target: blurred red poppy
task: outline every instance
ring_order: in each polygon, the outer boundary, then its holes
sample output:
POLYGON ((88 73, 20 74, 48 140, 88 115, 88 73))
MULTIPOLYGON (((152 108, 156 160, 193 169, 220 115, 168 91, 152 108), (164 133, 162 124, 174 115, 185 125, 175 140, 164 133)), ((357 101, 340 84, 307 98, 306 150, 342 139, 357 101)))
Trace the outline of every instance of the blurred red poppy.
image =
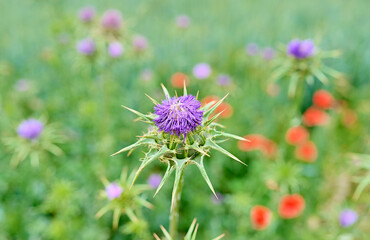
POLYGON ((291 195, 286 195, 281 198, 278 210, 279 215, 283 218, 285 219, 289 219, 298 217, 301 214, 305 207, 305 203, 304 199, 301 195, 297 194, 293 194, 291 195))
POLYGON ((183 88, 185 83, 186 87, 189 83, 189 79, 186 74, 179 72, 177 72, 171 76, 171 83, 174 88, 183 88))
POLYGON ((332 107, 333 107, 335 101, 333 96, 328 92, 324 90, 319 90, 315 92, 313 96, 313 104, 317 107, 324 109, 328 109, 332 107))
MULTIPOLYGON (((223 102, 216 108, 215 112, 216 114, 221 113, 219 117, 224 119, 229 118, 233 115, 233 109, 231 105, 227 103, 223 102)), ((203 106, 213 101, 215 101, 215 103, 220 100, 218 97, 213 96, 209 96, 207 97, 206 97, 202 100, 202 104, 203 106)))
POLYGON ((309 133, 306 128, 305 128, 301 126, 294 126, 296 127, 291 127, 286 133, 285 138, 287 143, 291 145, 297 145, 302 143, 308 140, 309 136, 309 133))
POLYGON ((317 155, 318 155, 316 146, 313 142, 309 141, 307 141, 297 146, 295 152, 295 157, 300 160, 302 161, 309 162, 313 162, 317 159, 317 155))
POLYGON ((253 228, 256 230, 263 230, 267 228, 270 224, 271 222, 272 214, 271 210, 266 207, 259 205, 255 205, 251 210, 250 217, 252 224, 253 228))
POLYGON ((310 126, 320 126, 324 125, 328 123, 330 119, 329 115, 325 112, 317 108, 313 107, 309 107, 305 112, 303 115, 303 121, 305 125, 310 126))
POLYGON ((259 134, 250 134, 243 137, 250 140, 250 142, 244 141, 239 141, 238 144, 239 149, 243 151, 248 151, 259 150, 266 156, 270 158, 274 157, 276 155, 277 149, 276 143, 259 134))

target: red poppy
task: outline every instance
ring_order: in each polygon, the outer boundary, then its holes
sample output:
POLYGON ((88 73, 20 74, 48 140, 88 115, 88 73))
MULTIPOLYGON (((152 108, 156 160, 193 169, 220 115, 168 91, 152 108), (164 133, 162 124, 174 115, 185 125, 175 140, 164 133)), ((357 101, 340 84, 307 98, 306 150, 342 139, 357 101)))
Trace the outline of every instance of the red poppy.
POLYGON ((334 97, 328 92, 324 90, 319 90, 315 92, 313 96, 313 104, 317 107, 324 109, 328 109, 332 107, 334 104, 334 97))
POLYGON ((308 140, 309 136, 309 133, 306 128, 305 128, 301 126, 294 126, 296 127, 291 127, 286 133, 285 138, 287 143, 291 145, 297 145, 304 142, 308 140))
MULTIPOLYGON (((231 117, 233 113, 233 109, 231 105, 227 103, 223 102, 216 108, 215 112, 216 114, 221 113, 219 117, 222 118, 227 118, 231 117)), ((217 102, 220 100, 218 97, 212 96, 207 96, 209 97, 205 97, 202 101, 202 104, 205 105, 213 101, 216 103, 217 102)))
POLYGON ((313 162, 317 159, 317 155, 318 155, 316 146, 313 142, 309 141, 304 142, 304 143, 297 146, 295 152, 295 157, 300 160, 302 161, 309 162, 313 162))
POLYGON ((279 215, 283 218, 285 219, 289 219, 298 217, 301 214, 305 207, 305 203, 304 199, 301 195, 297 194, 293 194, 291 195, 286 195, 281 198, 278 210, 279 215))
POLYGON ((259 205, 255 205, 251 210, 250 217, 252 224, 253 228, 256 230, 263 230, 267 228, 270 224, 271 222, 272 214, 271 210, 266 207, 259 205))
POLYGON ((262 135, 258 134, 250 134, 243 137, 251 141, 247 142, 248 141, 239 141, 238 144, 239 149, 243 151, 248 151, 259 150, 268 157, 274 157, 276 153, 277 149, 277 147, 275 143, 262 135))
POLYGON ((189 83, 189 79, 186 74, 179 72, 177 72, 171 76, 171 83, 174 88, 183 88, 185 83, 186 87, 189 83))
POLYGON ((328 123, 330 118, 328 114, 325 112, 317 108, 313 107, 309 107, 305 112, 303 115, 303 121, 305 125, 310 126, 320 126, 324 125, 328 123))

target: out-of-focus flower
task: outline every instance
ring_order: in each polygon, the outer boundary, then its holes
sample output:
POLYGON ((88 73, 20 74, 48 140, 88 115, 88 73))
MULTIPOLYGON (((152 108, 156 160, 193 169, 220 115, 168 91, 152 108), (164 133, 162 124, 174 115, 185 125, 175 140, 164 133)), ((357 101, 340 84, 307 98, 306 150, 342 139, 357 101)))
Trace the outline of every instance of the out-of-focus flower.
POLYGON ((309 39, 303 40, 297 39, 293 39, 287 46, 287 54, 292 56, 297 59, 302 59, 310 57, 315 54, 315 47, 313 41, 309 39))
POLYGON ((113 58, 117 58, 121 56, 123 54, 124 50, 123 46, 120 42, 116 41, 115 42, 111 42, 108 47, 108 51, 109 55, 113 58))
POLYGON ((280 88, 278 84, 273 83, 269 83, 267 86, 266 91, 269 96, 273 97, 277 96, 280 92, 280 88))
POLYGON ((263 59, 267 60, 271 60, 271 59, 275 58, 276 54, 276 53, 275 49, 274 49, 270 47, 267 47, 262 50, 262 55, 263 59))
POLYGON ((278 210, 279 215, 283 218, 285 219, 289 219, 298 217, 303 211, 305 207, 305 203, 304 199, 301 195, 297 194, 293 194, 291 195, 286 195, 281 198, 278 210))
POLYGON ((262 135, 258 134, 252 134, 244 136, 244 138, 250 140, 249 142, 247 141, 239 141, 238 144, 239 149, 243 151, 248 151, 259 150, 266 156, 270 158, 271 158, 275 156, 277 151, 277 147, 275 143, 262 135))
POLYGON ((76 46, 77 51, 84 55, 88 56, 92 56, 95 52, 96 48, 94 40, 90 38, 86 38, 79 41, 76 46))
POLYGON ((145 37, 140 35, 137 35, 133 37, 133 43, 132 41, 133 47, 134 47, 136 51, 145 51, 148 47, 148 41, 145 37))
POLYGON ((324 90, 319 90, 315 92, 313 96, 313 104, 317 107, 324 109, 330 109, 334 104, 334 97, 328 92, 324 90))
POLYGON ((344 109, 341 118, 341 122, 347 127, 351 127, 357 122, 358 118, 357 114, 354 110, 348 109, 344 109))
POLYGON ((188 86, 189 82, 189 79, 186 74, 179 72, 175 73, 171 76, 171 83, 174 88, 183 88, 185 83, 185 86, 188 86))
POLYGON ((218 85, 223 86, 227 86, 231 84, 232 80, 230 76, 226 74, 221 74, 217 76, 216 80, 218 84, 218 85))
POLYGON ((272 214, 271 210, 266 207, 259 205, 257 205, 252 208, 250 213, 250 217, 252 224, 253 228, 256 230, 263 230, 267 228, 270 224, 271 222, 272 214))
POLYGON ((296 127, 291 127, 286 133, 285 138, 288 144, 293 145, 297 145, 306 142, 309 138, 309 133, 306 128, 305 128, 301 126, 294 126, 296 127))
POLYGON ((120 186, 115 183, 110 183, 105 189, 106 194, 109 200, 112 200, 116 198, 120 197, 121 194, 123 190, 120 186))
POLYGON ((143 81, 147 82, 153 79, 153 71, 150 69, 145 69, 141 72, 140 77, 143 81))
POLYGON ((346 209, 342 211, 339 218, 339 221, 342 227, 347 227, 351 226, 356 222, 358 218, 358 214, 354 210, 348 209, 346 209))
POLYGON ((180 15, 176 17, 176 23, 177 27, 182 28, 180 29, 185 29, 189 27, 191 23, 191 20, 189 16, 185 15, 180 15))
POLYGON ((302 161, 309 162, 313 162, 317 159, 317 155, 318 155, 316 146, 313 142, 309 141, 307 141, 297 146, 295 152, 295 157, 300 160, 302 161))
POLYGON ((312 126, 321 126, 325 125, 329 122, 330 118, 328 114, 325 112, 317 108, 313 107, 309 107, 304 113, 303 116, 303 120, 304 124, 311 127, 312 126))
MULTIPOLYGON (((219 117, 224 119, 229 118, 233 115, 233 109, 231 105, 227 103, 223 102, 216 108, 215 113, 216 114, 221 113, 219 117)), ((205 97, 202 101, 202 104, 205 105, 206 105, 211 102, 214 101, 215 103, 219 101, 220 100, 218 97, 212 96, 207 96, 209 97, 205 97)))
POLYGON ((35 119, 31 119, 33 118, 26 120, 22 121, 17 130, 19 136, 26 139, 33 140, 37 139, 43 131, 44 125, 43 123, 35 119))
POLYGON ((195 65, 193 69, 193 74, 196 78, 201 80, 205 79, 209 77, 212 71, 212 70, 209 64, 205 63, 199 63, 195 65))
POLYGON ((120 11, 115 9, 108 9, 110 10, 106 10, 103 15, 101 21, 102 26, 106 29, 109 30, 117 30, 122 26, 123 22, 123 20, 122 15, 120 11))
POLYGON ((259 48, 257 44, 255 43, 251 43, 247 44, 247 45, 245 49, 247 54, 251 56, 254 56, 258 54, 259 52, 259 48))
POLYGON ((151 174, 148 179, 147 183, 149 184, 151 188, 155 189, 156 187, 157 189, 160 184, 162 180, 162 179, 161 175, 157 174, 151 174))
POLYGON ((160 130, 170 134, 179 136, 183 135, 185 139, 187 133, 195 130, 199 126, 202 124, 203 112, 200 110, 201 104, 195 97, 191 95, 186 95, 188 96, 174 97, 163 100, 161 104, 156 105, 154 109, 154 114, 158 116, 154 121, 156 125, 160 130))
POLYGON ((30 82, 26 79, 21 79, 16 82, 15 87, 16 91, 21 92, 25 92, 29 90, 31 86, 30 82))
POLYGON ((81 21, 86 23, 91 22, 94 18, 96 14, 96 11, 94 7, 92 6, 88 6, 81 8, 78 13, 78 16, 81 21))
POLYGON ((215 197, 215 195, 212 195, 212 202, 217 205, 218 205, 222 204, 225 198, 223 194, 217 192, 215 197), (217 195, 217 199, 216 197, 217 195))

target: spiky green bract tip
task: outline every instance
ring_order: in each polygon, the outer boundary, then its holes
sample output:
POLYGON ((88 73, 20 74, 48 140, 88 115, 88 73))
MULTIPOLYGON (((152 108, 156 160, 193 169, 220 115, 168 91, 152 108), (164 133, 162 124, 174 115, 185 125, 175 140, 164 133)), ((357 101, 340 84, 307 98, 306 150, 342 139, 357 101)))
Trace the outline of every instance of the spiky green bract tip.
MULTIPOLYGON (((154 114, 144 114, 140 113, 135 110, 125 107, 129 110, 139 116, 140 120, 147 122, 151 125, 147 132, 138 138, 137 142, 120 150, 113 155, 123 152, 130 152, 139 147, 147 146, 147 150, 139 168, 136 172, 131 183, 132 186, 145 167, 154 162, 167 163, 167 168, 161 182, 156 190, 154 196, 159 192, 167 181, 170 175, 175 171, 175 179, 173 191, 175 192, 178 186, 181 173, 187 165, 193 164, 196 165, 205 181, 209 187, 211 191, 215 194, 213 187, 205 169, 205 156, 210 157, 211 150, 215 150, 227 156, 240 163, 245 164, 232 154, 220 146, 219 143, 232 138, 237 140, 250 141, 233 134, 227 133, 222 130, 225 127, 215 122, 218 115, 214 113, 216 109, 224 100, 227 95, 220 100, 210 103, 200 109, 204 113, 202 119, 202 124, 193 131, 189 132, 184 138, 161 131, 154 123, 153 118, 154 114)), ((171 97, 167 89, 162 85, 163 91, 167 99, 171 97)), ((184 94, 188 93, 184 86, 184 94)), ((152 99, 153 103, 156 101, 152 99)), ((173 204, 174 198, 171 203, 173 204)))

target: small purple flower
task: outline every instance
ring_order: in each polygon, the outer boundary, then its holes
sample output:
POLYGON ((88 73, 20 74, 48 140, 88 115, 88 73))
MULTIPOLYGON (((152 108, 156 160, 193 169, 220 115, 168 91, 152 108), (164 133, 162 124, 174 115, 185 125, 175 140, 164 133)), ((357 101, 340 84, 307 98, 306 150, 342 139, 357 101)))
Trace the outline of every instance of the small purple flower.
POLYGON ((82 8, 81 8, 78 13, 78 16, 81 21, 84 22, 88 23, 92 21, 96 14, 95 8, 92 6, 87 6, 82 8))
POLYGON ((190 26, 191 20, 189 16, 185 15, 179 15, 176 19, 176 23, 177 27, 184 29, 188 28, 190 26))
POLYGON ((255 43, 251 43, 247 45, 245 49, 247 54, 251 56, 254 56, 258 54, 259 52, 259 48, 257 44, 255 43))
POLYGON ((121 194, 123 190, 120 186, 115 183, 112 183, 108 185, 105 189, 107 196, 109 200, 112 200, 116 198, 120 197, 121 194))
POLYGON ((17 130, 19 136, 26 139, 33 140, 37 139, 40 135, 42 132, 44 127, 43 123, 35 119, 31 119, 33 118, 26 120, 22 121, 17 130))
POLYGON ((154 109, 154 113, 159 117, 154 120, 157 127, 161 130, 172 135, 176 134, 177 136, 184 135, 184 140, 188 132, 194 131, 197 127, 201 125, 202 121, 203 111, 199 110, 201 104, 195 97, 191 95, 185 96, 168 98, 162 101, 162 103, 155 106, 154 109))
POLYGON ((352 225, 356 222, 358 218, 358 214, 354 211, 350 209, 346 209, 342 211, 339 218, 340 223, 342 227, 348 227, 352 225))
POLYGON ((195 65, 193 69, 193 74, 196 78, 201 80, 205 79, 209 77, 212 71, 212 70, 209 64, 205 63, 199 63, 195 65))
POLYGON ((275 58, 276 54, 276 52, 273 48, 269 47, 267 47, 263 49, 262 52, 262 57, 266 60, 270 60, 274 58, 275 58))
POLYGON ((213 194, 212 197, 212 201, 215 205, 219 205, 223 202, 225 197, 224 196, 223 194, 217 192, 215 197, 213 194), (217 199, 216 197, 217 195, 217 199))
POLYGON ((218 84, 221 86, 226 86, 230 85, 232 81, 230 76, 225 74, 220 74, 217 78, 217 80, 216 78, 218 84))
POLYGON ((132 43, 134 47, 137 51, 143 51, 147 49, 148 47, 148 41, 145 37, 140 35, 137 35, 133 37, 133 43, 132 43))
POLYGON ((105 29, 110 30, 117 30, 121 27, 123 20, 122 15, 120 11, 115 9, 110 9, 106 11, 105 11, 102 17, 101 22, 102 25, 105 29))
POLYGON ((111 42, 108 47, 108 51, 109 55, 113 58, 117 58, 121 56, 123 54, 124 50, 123 46, 120 42, 116 41, 117 42, 111 42))
POLYGON ((309 39, 303 40, 297 39, 295 39, 290 42, 289 43, 287 47, 287 54, 288 54, 296 58, 297 59, 302 59, 310 57, 314 54, 315 50, 315 47, 313 41, 309 39))
POLYGON ((150 69, 145 69, 141 72, 140 77, 143 81, 147 82, 153 79, 153 71, 150 69))
POLYGON ((77 51, 84 55, 89 56, 93 55, 95 52, 96 48, 94 40, 90 38, 86 38, 79 41, 76 46, 77 51))
POLYGON ((21 92, 25 92, 29 90, 31 86, 30 82, 26 79, 21 79, 16 82, 15 87, 16 91, 21 92))
POLYGON ((158 187, 160 184, 162 180, 162 179, 161 175, 157 174, 151 174, 148 179, 148 183, 153 189, 158 188, 158 187))

